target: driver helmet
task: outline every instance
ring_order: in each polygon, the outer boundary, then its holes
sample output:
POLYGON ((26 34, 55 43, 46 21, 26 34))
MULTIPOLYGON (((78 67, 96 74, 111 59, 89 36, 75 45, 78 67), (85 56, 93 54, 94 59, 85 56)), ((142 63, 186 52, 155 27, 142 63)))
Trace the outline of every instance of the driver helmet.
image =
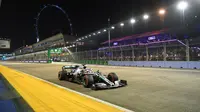
POLYGON ((84 66, 82 67, 85 69, 88 67, 84 66))

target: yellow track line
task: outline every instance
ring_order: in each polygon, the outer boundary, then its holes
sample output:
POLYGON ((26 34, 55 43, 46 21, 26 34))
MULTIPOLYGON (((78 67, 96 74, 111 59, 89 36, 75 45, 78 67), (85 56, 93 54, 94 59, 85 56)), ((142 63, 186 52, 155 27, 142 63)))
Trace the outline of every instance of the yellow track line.
POLYGON ((40 112, 68 112, 66 111, 73 112, 121 112, 123 111, 119 109, 109 105, 103 103, 78 94, 74 92, 65 90, 65 89, 57 87, 56 86, 40 80, 23 73, 17 71, 0 65, 0 71, 3 75, 9 82, 19 93, 35 111, 40 112))

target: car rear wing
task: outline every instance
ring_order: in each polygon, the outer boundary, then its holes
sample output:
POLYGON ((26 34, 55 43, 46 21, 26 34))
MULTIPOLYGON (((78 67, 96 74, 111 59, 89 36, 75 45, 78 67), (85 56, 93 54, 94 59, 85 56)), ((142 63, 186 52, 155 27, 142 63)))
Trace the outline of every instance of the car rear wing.
POLYGON ((64 66, 63 65, 62 70, 69 69, 77 69, 77 66, 73 66, 72 65, 68 66, 64 66))
POLYGON ((62 70, 69 69, 73 69, 73 67, 71 66, 64 66, 63 65, 62 70))

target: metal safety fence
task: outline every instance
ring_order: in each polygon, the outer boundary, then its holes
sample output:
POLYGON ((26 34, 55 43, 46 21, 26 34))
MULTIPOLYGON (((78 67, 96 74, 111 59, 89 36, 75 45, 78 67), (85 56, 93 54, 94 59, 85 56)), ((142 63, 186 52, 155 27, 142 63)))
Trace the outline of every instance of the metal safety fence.
POLYGON ((75 60, 78 61, 85 62, 93 64, 101 62, 102 63, 107 63, 103 61, 107 61, 111 60, 116 61, 200 61, 200 44, 198 43, 191 43, 187 40, 182 41, 174 39, 174 40, 158 42, 153 42, 146 44, 138 43, 140 44, 123 45, 110 47, 111 48, 105 47, 101 48, 97 50, 84 51, 80 52, 76 52, 70 55, 73 55, 75 60))
POLYGON ((104 47, 100 48, 97 50, 91 50, 87 51, 75 52, 70 51, 70 49, 62 50, 61 52, 57 53, 53 53, 48 56, 48 52, 46 51, 39 52, 33 53, 17 56, 15 59, 21 61, 35 61, 42 60, 63 61, 71 61, 81 63, 92 64, 96 64, 107 65, 109 60, 110 61, 162 61, 200 61, 200 42, 195 40, 185 40, 179 41, 181 40, 173 39, 175 40, 170 40, 155 42, 150 42, 145 44, 143 43, 124 45, 113 46, 109 48, 108 47, 104 47))

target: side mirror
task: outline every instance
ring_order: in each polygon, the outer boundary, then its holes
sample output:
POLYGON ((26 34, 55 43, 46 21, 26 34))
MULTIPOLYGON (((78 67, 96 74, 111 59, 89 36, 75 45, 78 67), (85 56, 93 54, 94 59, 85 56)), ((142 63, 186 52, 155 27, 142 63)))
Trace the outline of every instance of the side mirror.
POLYGON ((65 66, 63 66, 62 69, 63 72, 65 70, 65 66))

